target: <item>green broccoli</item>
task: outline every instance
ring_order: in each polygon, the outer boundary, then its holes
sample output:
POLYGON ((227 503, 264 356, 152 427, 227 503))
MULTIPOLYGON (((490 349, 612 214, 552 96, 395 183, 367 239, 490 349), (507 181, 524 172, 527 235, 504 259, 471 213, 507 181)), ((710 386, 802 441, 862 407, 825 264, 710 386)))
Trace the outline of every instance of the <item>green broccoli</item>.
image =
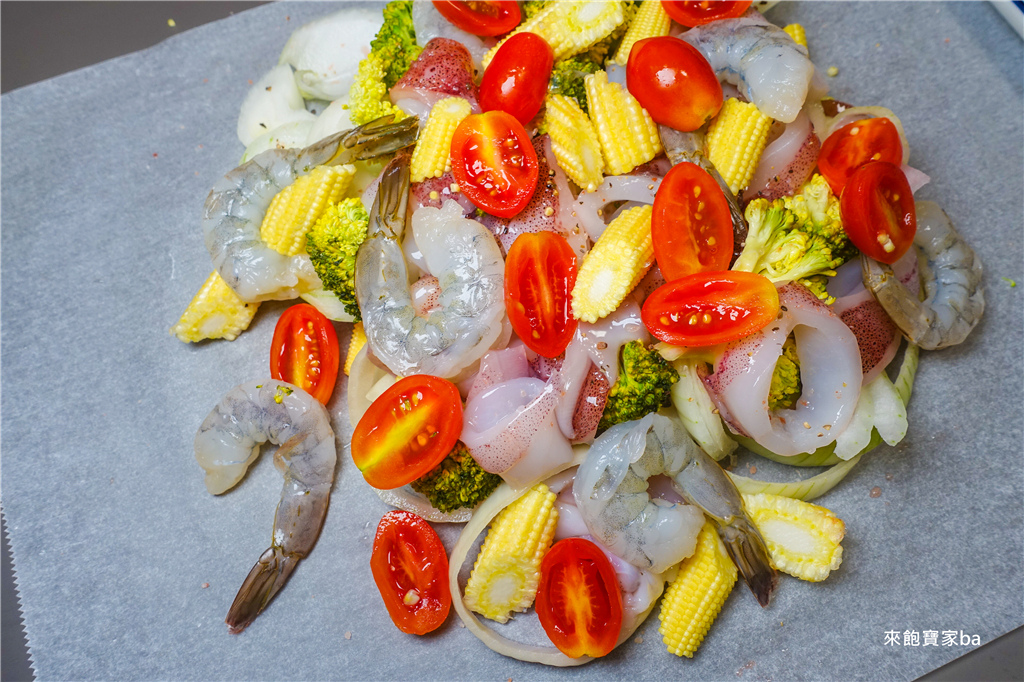
POLYGON ((616 424, 640 418, 663 407, 671 406, 671 387, 680 379, 677 371, 654 350, 648 348, 640 341, 633 341, 624 345, 621 350, 619 377, 609 391, 607 402, 598 427, 600 433, 616 424))
POLYGON ((356 253, 367 235, 369 216, 359 198, 347 198, 329 207, 306 235, 306 248, 313 266, 325 289, 333 292, 345 305, 346 311, 358 321, 360 316, 355 296, 354 278, 356 253))
POLYGON ((542 10, 549 4, 549 0, 526 0, 521 4, 522 21, 527 21, 542 10))
POLYGON ((772 376, 768 399, 769 410, 792 409, 802 393, 802 385, 799 359, 796 352, 795 339, 791 333, 784 343, 782 350, 782 354, 777 362, 772 376))
POLYGON ((414 27, 412 21, 412 0, 392 0, 383 9, 384 23, 371 43, 371 53, 359 63, 357 74, 349 93, 350 120, 358 126, 387 114, 396 114, 396 121, 406 117, 388 98, 388 92, 406 72, 423 49, 416 44, 414 27))
POLYGON ((820 174, 816 174, 795 195, 784 197, 782 201, 787 209, 795 215, 795 221, 805 233, 825 239, 835 259, 841 260, 840 265, 858 255, 858 250, 849 240, 843 227, 840 215, 840 199, 833 194, 827 182, 820 174))
POLYGON ((472 508, 492 493, 502 481, 499 475, 486 472, 476 462, 465 445, 460 441, 440 464, 422 477, 411 483, 412 488, 427 497, 433 507, 445 513, 461 508, 472 508))
POLYGON ((553 68, 549 83, 549 92, 574 98, 584 112, 588 114, 588 109, 584 83, 585 77, 602 69, 601 63, 590 60, 584 55, 580 55, 558 61, 553 68))

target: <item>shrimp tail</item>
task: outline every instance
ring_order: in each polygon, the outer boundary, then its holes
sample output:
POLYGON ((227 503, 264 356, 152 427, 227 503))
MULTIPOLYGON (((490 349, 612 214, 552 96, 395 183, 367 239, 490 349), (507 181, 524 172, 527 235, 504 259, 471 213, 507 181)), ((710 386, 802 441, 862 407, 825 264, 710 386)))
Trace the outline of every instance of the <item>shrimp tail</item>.
POLYGON ((778 576, 771 564, 767 550, 759 533, 746 519, 735 518, 730 525, 716 523, 719 535, 725 544, 727 551, 762 608, 767 606, 778 582, 778 576))
POLYGON ((412 117, 393 123, 394 115, 389 114, 352 129, 334 134, 304 149, 302 154, 308 156, 311 165, 328 165, 352 163, 353 161, 370 159, 393 153, 411 145, 415 142, 418 131, 418 118, 412 117))
POLYGON ((239 634, 257 617, 287 581, 300 560, 301 556, 286 553, 281 547, 273 546, 265 551, 251 570, 236 595, 225 620, 231 634, 239 634))
POLYGON ((405 226, 410 184, 409 156, 404 154, 398 156, 389 163, 382 173, 378 190, 369 217, 368 236, 373 237, 380 235, 393 239, 401 238, 405 226))

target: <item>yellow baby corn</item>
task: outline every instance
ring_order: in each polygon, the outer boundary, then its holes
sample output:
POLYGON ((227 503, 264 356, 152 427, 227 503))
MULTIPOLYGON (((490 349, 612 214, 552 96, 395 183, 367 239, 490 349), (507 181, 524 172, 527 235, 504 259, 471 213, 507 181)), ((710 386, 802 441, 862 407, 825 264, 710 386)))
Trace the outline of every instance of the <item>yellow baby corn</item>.
POLYGON ((681 563, 678 575, 665 591, 659 617, 661 624, 659 630, 670 653, 691 658, 701 643, 736 582, 738 572, 711 522, 707 520, 699 533, 695 553, 681 563))
POLYGON ((322 166, 299 178, 279 192, 272 200, 261 225, 261 237, 271 248, 287 256, 293 256, 305 250, 305 235, 329 206, 341 200, 356 171, 354 166, 348 164, 336 166, 322 166))
POLYGON ((805 47, 808 47, 805 29, 801 24, 795 23, 785 26, 783 30, 797 43, 805 47))
POLYGON ((588 107, 601 147, 607 172, 613 176, 627 173, 637 166, 651 160, 662 151, 661 141, 655 124, 648 113, 627 90, 617 83, 610 83, 604 70, 587 76, 584 80, 588 107))
POLYGON ((534 601, 539 581, 541 560, 550 547, 559 515, 554 505, 556 497, 545 484, 538 484, 515 502, 503 510, 494 520, 475 563, 465 590, 465 603, 468 608, 490 619, 503 623, 507 622, 512 611, 524 612, 534 601))
POLYGON ((349 375, 353 363, 356 356, 366 343, 367 339, 362 321, 354 323, 347 354, 344 364, 343 369, 345 375, 349 375))
POLYGON ((177 323, 169 331, 183 342, 196 342, 207 339, 220 339, 233 340, 250 325, 260 303, 244 303, 215 270, 209 276, 177 323))
POLYGON ((626 210, 608 225, 581 265, 572 294, 573 313, 576 318, 592 323, 614 311, 645 275, 655 260, 651 232, 652 208, 649 204, 626 210))
POLYGON ((574 99, 561 95, 552 94, 548 96, 546 103, 545 122, 551 139, 553 151, 557 160, 573 182, 586 191, 593 192, 603 181, 603 161, 600 144, 593 126, 587 114, 583 112, 574 99))
POLYGON ((472 112, 469 101, 459 97, 450 97, 437 101, 431 110, 427 121, 417 140, 410 163, 411 182, 421 182, 427 178, 440 177, 450 166, 450 156, 451 142, 458 124, 472 112))
POLYGON ((535 33, 544 39, 552 49, 555 61, 581 52, 611 34, 625 19, 624 3, 620 0, 553 0, 543 9, 521 24, 484 56, 482 63, 485 70, 496 52, 509 37, 523 31, 535 33))
POLYGON ((743 495, 744 504, 748 515, 764 538, 774 564, 781 571, 798 578, 813 582, 824 581, 832 570, 838 569, 842 562, 842 548, 840 544, 845 534, 845 524, 828 509, 792 498, 767 494, 743 495))
POLYGON ((718 115, 710 124, 706 141, 709 159, 729 186, 733 194, 745 188, 749 183, 767 143, 772 120, 760 112, 754 104, 742 102, 735 98, 728 98, 718 115))
POLYGON ((643 0, 636 14, 624 36, 615 55, 610 61, 616 64, 626 66, 633 44, 640 40, 653 37, 665 36, 669 34, 671 19, 663 8, 660 0, 643 0))

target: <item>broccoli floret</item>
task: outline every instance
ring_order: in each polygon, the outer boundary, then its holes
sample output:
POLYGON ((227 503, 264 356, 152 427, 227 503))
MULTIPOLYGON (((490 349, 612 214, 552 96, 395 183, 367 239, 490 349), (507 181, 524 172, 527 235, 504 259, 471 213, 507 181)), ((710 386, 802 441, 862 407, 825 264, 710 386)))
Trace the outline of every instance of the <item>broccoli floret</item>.
POLYGON ((521 4, 522 17, 522 21, 525 21, 531 18, 545 8, 549 4, 549 0, 527 0, 521 4))
POLYGON ((656 351, 648 348, 640 341, 632 341, 622 346, 618 379, 609 391, 607 402, 598 427, 600 433, 616 424, 640 418, 663 407, 671 406, 671 386, 679 380, 678 372, 656 351))
POLYGON ((799 359, 796 352, 795 340, 792 333, 783 344, 782 354, 777 362, 772 376, 768 400, 769 410, 792 409, 802 393, 802 383, 800 373, 799 359))
POLYGON ((445 513, 461 508, 472 508, 492 493, 502 481, 501 476, 484 471, 474 459, 464 444, 458 441, 450 454, 436 467, 425 475, 411 484, 413 489, 427 497, 433 507, 445 513))
POLYGON ((782 198, 783 204, 795 217, 795 221, 803 232, 824 239, 831 251, 835 260, 841 261, 839 265, 855 257, 858 252, 857 248, 850 242, 843 227, 840 215, 840 201, 832 192, 826 180, 820 174, 816 174, 794 196, 782 198))
POLYGON ((795 280, 806 288, 816 297, 828 305, 835 303, 835 297, 830 295, 827 290, 828 280, 828 276, 821 274, 795 280))
POLYGON ((560 94, 575 99, 584 112, 588 113, 587 101, 584 82, 585 77, 602 69, 601 63, 588 59, 584 54, 574 57, 561 60, 554 65, 549 84, 549 91, 554 94, 560 94))
POLYGON ((392 0, 383 9, 384 23, 371 43, 371 53, 359 63, 357 74, 349 93, 350 120, 358 126, 387 114, 395 114, 397 122, 407 116, 388 100, 388 92, 406 72, 423 49, 416 44, 415 34, 412 18, 412 0, 392 0))
POLYGON ((327 209, 306 235, 306 248, 313 266, 325 289, 334 292, 345 305, 345 310, 357 320, 361 319, 355 295, 354 279, 356 253, 367 235, 369 217, 359 198, 347 198, 327 209))

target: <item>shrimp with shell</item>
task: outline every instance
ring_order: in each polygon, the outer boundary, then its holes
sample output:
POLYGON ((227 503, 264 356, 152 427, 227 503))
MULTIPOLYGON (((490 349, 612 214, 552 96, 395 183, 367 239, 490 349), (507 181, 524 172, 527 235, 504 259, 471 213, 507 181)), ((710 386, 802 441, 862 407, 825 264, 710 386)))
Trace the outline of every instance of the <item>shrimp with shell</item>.
POLYGON ((274 456, 275 465, 284 475, 284 488, 276 511, 271 544, 253 567, 236 595, 225 620, 232 634, 237 634, 249 625, 285 584, 300 561, 309 554, 318 539, 327 511, 336 465, 336 444, 328 412, 320 402, 300 388, 284 382, 268 379, 245 383, 229 391, 203 421, 196 435, 194 446, 196 459, 206 473, 205 482, 210 493, 218 495, 234 487, 258 457, 262 444, 268 441, 279 446, 274 456))
POLYGON ((984 310, 983 270, 980 260, 957 231, 946 213, 934 202, 920 201, 915 203, 917 226, 914 242, 925 262, 921 275, 925 296, 923 301, 902 283, 889 266, 862 255, 862 268, 864 284, 874 295, 896 325, 909 340, 924 349, 934 350, 962 343, 980 320, 984 310))
POLYGON ((205 202, 202 224, 206 246, 221 277, 245 302, 292 299, 304 292, 322 287, 307 254, 286 256, 271 248, 260 236, 262 221, 271 202, 277 193, 318 166, 346 164, 391 153, 410 145, 415 141, 418 125, 415 117, 391 124, 392 116, 386 116, 353 129, 337 133, 303 149, 269 149, 231 171, 215 184, 205 202))

